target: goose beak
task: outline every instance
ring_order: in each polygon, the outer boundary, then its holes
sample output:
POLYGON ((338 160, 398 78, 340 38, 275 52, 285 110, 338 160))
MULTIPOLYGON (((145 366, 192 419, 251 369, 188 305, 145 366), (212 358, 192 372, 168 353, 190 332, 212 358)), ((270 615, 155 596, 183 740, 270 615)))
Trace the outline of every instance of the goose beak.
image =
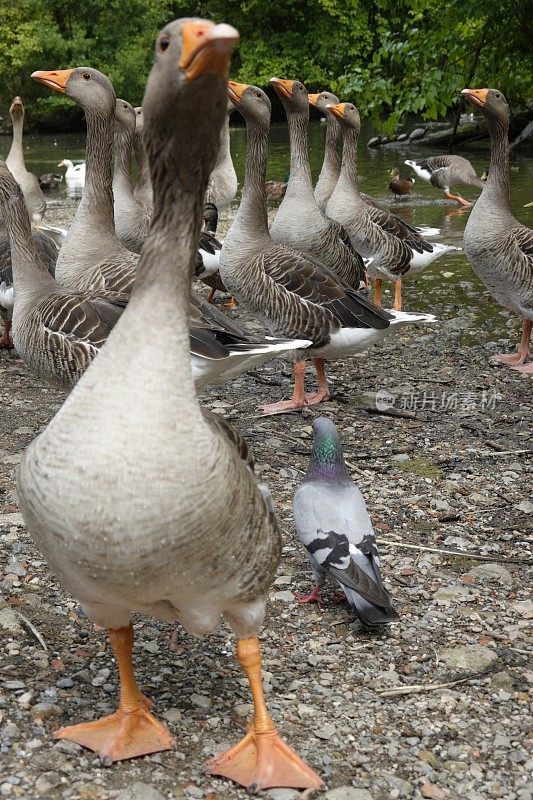
POLYGON ((234 103, 238 103, 241 99, 244 93, 249 86, 248 84, 239 83, 232 81, 228 81, 228 96, 234 103))
POLYGON ((310 104, 314 107, 316 107, 318 100, 319 95, 317 94, 308 94, 308 100, 310 104))
POLYGON ((232 50, 239 37, 237 30, 228 24, 222 23, 216 25, 210 21, 198 20, 188 20, 181 25, 182 47, 179 65, 184 71, 187 79, 191 81, 202 75, 209 74, 215 74, 226 79, 232 50))
POLYGON ((279 79, 275 77, 270 78, 270 83, 273 85, 276 92, 280 97, 287 97, 289 100, 292 94, 293 81, 289 80, 279 79))
POLYGON ((70 77, 74 71, 74 69, 69 69, 65 70, 43 71, 36 71, 32 73, 31 77, 35 80, 61 93, 65 93, 67 84, 70 77))
POLYGON ((340 119, 344 119, 345 105, 343 102, 338 104, 327 104, 326 108, 336 117, 340 119))
POLYGON ((462 90, 461 94, 472 104, 481 107, 485 105, 487 98, 488 93, 489 89, 467 89, 462 90))

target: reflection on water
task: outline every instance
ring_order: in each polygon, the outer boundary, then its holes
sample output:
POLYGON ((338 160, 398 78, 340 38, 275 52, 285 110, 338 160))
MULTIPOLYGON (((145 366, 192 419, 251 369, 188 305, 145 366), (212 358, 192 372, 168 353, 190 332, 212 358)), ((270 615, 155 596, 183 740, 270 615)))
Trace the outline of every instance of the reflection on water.
MULTIPOLYGON (((365 144, 374 132, 363 125, 358 161, 361 190, 367 193, 411 224, 440 230, 437 240, 460 246, 470 210, 460 208, 452 201, 443 200, 442 194, 417 178, 409 199, 396 201, 388 190, 389 170, 397 164, 404 176, 415 176, 403 163, 405 159, 420 159, 440 152, 415 143, 368 149, 365 144)), ((471 269, 462 252, 447 254, 428 267, 418 278, 407 282, 404 299, 406 309, 429 310, 441 318, 457 317, 466 312, 469 318, 468 327, 474 336, 483 330, 494 336, 513 336, 518 327, 513 316, 490 299, 471 269)), ((85 158, 85 138, 83 134, 42 135, 25 137, 25 154, 27 167, 38 175, 48 172, 59 172, 58 162, 67 157, 76 163, 85 158)), ((533 158, 523 151, 513 153, 511 163, 511 200, 513 212, 520 221, 531 227, 533 222, 533 208, 523 208, 524 204, 533 200, 533 158)), ((288 132, 285 124, 274 124, 271 129, 267 179, 284 180, 289 169, 288 132)), ((44 221, 61 224, 71 216, 81 192, 67 189, 64 182, 57 189, 47 193, 51 206, 44 221)), ((310 126, 310 159, 314 180, 318 176, 322 163, 325 125, 313 120, 310 126)), ((231 129, 231 147, 237 173, 242 186, 246 137, 244 126, 231 129)), ((460 153, 469 159, 479 176, 489 164, 489 148, 484 145, 471 150, 461 149, 460 153)), ((465 187, 460 192, 473 202, 478 196, 478 189, 465 187)), ((0 152, 5 156, 9 150, 10 137, 0 137, 0 152)))

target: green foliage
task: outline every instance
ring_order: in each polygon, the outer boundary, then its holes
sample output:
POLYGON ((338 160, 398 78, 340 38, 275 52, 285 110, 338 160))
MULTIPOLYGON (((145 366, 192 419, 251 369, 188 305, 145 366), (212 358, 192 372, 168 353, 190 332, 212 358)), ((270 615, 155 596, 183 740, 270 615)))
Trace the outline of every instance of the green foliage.
POLYGON ((196 15, 233 23, 242 34, 232 65, 232 77, 266 87, 271 76, 300 78, 311 91, 329 88, 359 106, 362 114, 384 129, 393 131, 408 113, 416 113, 428 120, 443 116, 457 100, 464 85, 500 87, 513 106, 523 105, 532 97, 532 21, 528 0, 284 0, 201 0, 192 4, 176 0, 84 0, 0 0, 0 31, 1 109, 6 111, 15 93, 33 106, 28 121, 37 120, 44 125, 60 127, 79 119, 79 110, 64 97, 48 95, 28 77, 34 70, 90 65, 109 75, 119 96, 139 105, 150 66, 155 35, 165 22, 180 16, 196 15))

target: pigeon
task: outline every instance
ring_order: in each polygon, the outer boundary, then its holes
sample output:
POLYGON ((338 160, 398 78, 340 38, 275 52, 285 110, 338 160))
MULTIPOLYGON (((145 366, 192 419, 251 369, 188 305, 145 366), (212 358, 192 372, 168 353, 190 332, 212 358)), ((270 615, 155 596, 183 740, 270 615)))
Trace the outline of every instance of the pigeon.
POLYGON ((302 602, 318 601, 320 593, 328 577, 339 584, 348 602, 362 623, 367 626, 389 624, 399 619, 381 577, 375 536, 362 494, 351 478, 345 463, 339 435, 333 421, 320 416, 313 423, 314 437, 309 466, 304 480, 295 493, 293 503, 294 522, 298 536, 307 551, 316 580, 315 590, 309 595, 297 598, 302 602))

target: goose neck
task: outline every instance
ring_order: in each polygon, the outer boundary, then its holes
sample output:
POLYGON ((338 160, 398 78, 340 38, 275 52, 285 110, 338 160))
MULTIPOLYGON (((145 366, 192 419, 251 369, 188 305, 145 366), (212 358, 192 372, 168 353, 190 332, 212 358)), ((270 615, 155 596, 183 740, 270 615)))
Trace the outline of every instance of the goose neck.
POLYGON ((131 179, 131 157, 133 133, 121 126, 116 129, 114 136, 115 156, 115 162, 113 180, 113 191, 121 190, 129 195, 133 195, 131 179))
POLYGON ((133 137, 133 147, 137 164, 137 188, 144 188, 151 185, 149 167, 144 144, 143 137, 141 130, 136 130, 133 137))
POLYGON ((338 176, 341 168, 341 145, 342 133, 340 125, 332 115, 328 114, 326 126, 326 130, 324 159, 321 174, 324 172, 338 176))
POLYGON ((489 174, 483 192, 484 197, 489 199, 510 211, 509 186, 509 155, 508 132, 509 123, 508 119, 497 119, 489 118, 487 122, 491 140, 491 156, 489 174))
POLYGON ((15 159, 23 161, 23 148, 22 144, 23 130, 23 124, 24 118, 22 114, 21 116, 12 116, 12 125, 13 135, 10 150, 6 160, 7 161, 15 159))
POLYGON ((112 176, 113 118, 113 114, 86 109, 87 126, 85 183, 80 204, 75 218, 88 217, 95 222, 99 230, 104 229, 114 233, 112 176))
POLYGON ((287 190, 289 193, 291 186, 298 185, 299 192, 305 187, 312 193, 312 182, 308 151, 308 114, 290 112, 287 114, 290 144, 290 172, 287 190))
POLYGON ((268 221, 265 184, 266 176, 268 141, 268 126, 250 121, 247 125, 247 143, 245 161, 245 175, 241 202, 235 218, 234 225, 242 231, 247 231, 254 237, 261 235, 268 237, 268 221))
POLYGON ((342 154, 341 169, 340 178, 347 183, 358 193, 357 168, 357 152, 358 134, 353 128, 345 129, 344 136, 344 140, 342 154))

